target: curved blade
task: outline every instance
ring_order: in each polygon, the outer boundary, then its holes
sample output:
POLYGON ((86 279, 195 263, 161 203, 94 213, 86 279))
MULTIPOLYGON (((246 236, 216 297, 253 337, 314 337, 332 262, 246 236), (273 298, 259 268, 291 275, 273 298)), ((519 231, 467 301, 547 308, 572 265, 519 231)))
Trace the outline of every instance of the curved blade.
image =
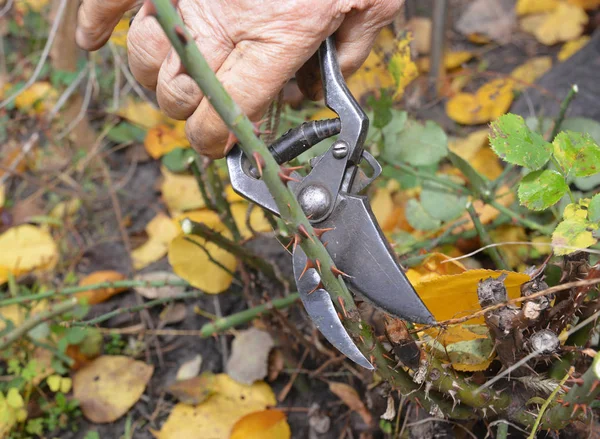
POLYGON ((335 309, 331 299, 327 291, 323 289, 312 290, 320 283, 320 278, 316 270, 311 268, 302 275, 307 261, 306 253, 298 246, 294 251, 293 258, 293 262, 294 274, 299 292, 306 311, 318 329, 333 346, 350 359, 359 365, 370 370, 375 369, 357 347, 342 324, 335 309))
POLYGON ((339 269, 351 276, 345 280, 350 289, 390 314, 415 323, 432 324, 435 320, 414 289, 397 262, 387 240, 381 231, 365 197, 340 192, 338 203, 329 217, 317 226, 335 229, 325 233, 323 239, 328 242, 327 249, 339 269))

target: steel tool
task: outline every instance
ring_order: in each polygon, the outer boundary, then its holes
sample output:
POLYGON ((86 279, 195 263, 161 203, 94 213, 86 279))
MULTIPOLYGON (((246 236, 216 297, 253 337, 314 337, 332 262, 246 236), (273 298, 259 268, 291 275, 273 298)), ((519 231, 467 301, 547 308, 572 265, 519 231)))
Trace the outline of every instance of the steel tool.
MULTIPOLYGON (((434 323, 434 318, 419 297, 403 272, 370 207, 367 197, 359 194, 381 174, 382 168, 374 157, 363 149, 369 123, 367 116, 348 89, 340 70, 336 53, 334 37, 328 37, 319 48, 320 65, 326 105, 338 115, 339 119, 307 122, 289 131, 271 145, 270 150, 277 162, 283 165, 326 138, 340 134, 327 152, 311 160, 311 171, 304 177, 296 172, 292 173, 293 180, 288 183, 312 225, 321 229, 328 229, 323 238, 328 242, 327 249, 337 268, 350 276, 344 280, 352 292, 392 315, 412 322, 426 324, 434 323)), ((301 247, 296 245, 293 254, 294 277, 306 311, 325 338, 343 354, 365 368, 373 369, 372 365, 354 343, 342 324, 328 292, 320 286, 320 275, 314 267, 306 270, 307 258, 301 247)), ((239 147, 235 146, 226 157, 233 189, 242 196, 279 216, 279 211, 265 184, 239 147)))

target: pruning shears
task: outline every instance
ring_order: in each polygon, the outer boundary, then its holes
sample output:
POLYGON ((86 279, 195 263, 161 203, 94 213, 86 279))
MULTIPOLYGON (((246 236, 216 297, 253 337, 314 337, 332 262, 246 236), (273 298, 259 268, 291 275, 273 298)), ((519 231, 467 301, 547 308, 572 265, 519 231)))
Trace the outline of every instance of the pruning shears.
MULTIPOLYGON (((381 174, 382 169, 377 160, 363 147, 370 121, 347 87, 338 64, 334 37, 327 37, 318 50, 326 105, 337 114, 340 118, 307 122, 289 131, 268 147, 279 165, 291 160, 326 138, 339 134, 338 138, 325 153, 311 160, 311 169, 305 177, 293 171, 288 185, 296 196, 302 208, 314 227, 325 231, 323 238, 328 243, 326 248, 338 269, 349 276, 345 280, 352 292, 390 314, 415 323, 432 324, 435 320, 416 292, 403 272, 370 207, 367 197, 359 194, 381 174)), ((365 358, 343 326, 329 294, 321 285, 317 267, 307 269, 307 257, 300 246, 295 246, 293 253, 294 277, 306 311, 325 338, 342 353, 358 364, 372 370, 374 366, 365 358)), ((235 146, 226 157, 233 189, 242 196, 276 215, 279 211, 265 184, 239 147, 235 146)))

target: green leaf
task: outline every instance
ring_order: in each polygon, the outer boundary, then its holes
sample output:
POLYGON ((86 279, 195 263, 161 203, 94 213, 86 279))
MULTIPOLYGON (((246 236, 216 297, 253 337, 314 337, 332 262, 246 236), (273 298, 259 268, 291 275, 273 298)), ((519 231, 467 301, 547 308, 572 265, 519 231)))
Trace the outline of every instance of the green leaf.
POLYGON ((373 95, 369 96, 367 100, 368 105, 373 109, 374 113, 373 117, 372 122, 373 127, 381 129, 387 125, 391 122, 393 118, 393 114, 391 109, 393 104, 393 98, 386 91, 382 89, 381 92, 380 99, 376 99, 373 95))
POLYGON ((429 181, 424 183, 420 196, 420 201, 423 208, 432 218, 443 221, 449 221, 458 217, 466 210, 467 196, 463 195, 457 195, 446 187, 441 184, 436 182, 429 181))
POLYGON ((442 225, 440 221, 432 217, 424 210, 422 205, 415 199, 409 199, 406 205, 405 214, 408 222, 414 229, 426 231, 438 229, 442 225))
POLYGON ((554 156, 561 167, 564 175, 573 175, 577 177, 585 177, 593 175, 600 172, 600 148, 595 142, 590 135, 569 131, 558 133, 554 141, 554 156))
POLYGON ((491 146, 498 156, 509 163, 525 167, 534 170, 540 169, 549 160, 552 150, 552 145, 548 142, 539 134, 530 130, 521 116, 511 114, 507 114, 502 116, 491 124, 492 132, 490 136, 490 140, 491 146))
POLYGON ((589 205, 588 208, 588 217, 589 221, 596 222, 600 222, 600 194, 596 194, 591 200, 589 205))
POLYGON ((521 204, 532 210, 543 210, 557 203, 568 190, 565 180, 561 174, 552 170, 545 170, 541 171, 535 171, 528 174, 522 179, 518 189, 518 195, 521 204))
POLYGON ((600 144, 600 123, 596 121, 591 119, 575 117, 576 118, 568 118, 563 121, 561 125, 561 130, 568 130, 576 132, 585 133, 589 134, 596 142, 596 143, 600 144))
POLYGON ((85 338, 87 334, 86 328, 78 327, 75 326, 68 329, 65 336, 69 344, 73 345, 77 345, 82 342, 85 338))
POLYGON ((589 247, 597 242, 592 232, 599 227, 583 218, 577 217, 572 217, 559 223, 552 236, 552 243, 555 247, 553 252, 558 256, 569 254, 581 249, 589 247))
POLYGON ((146 134, 145 130, 124 121, 119 124, 108 131, 107 136, 110 140, 116 143, 143 142, 145 138, 146 134))
POLYGON ((188 148, 176 148, 161 157, 161 161, 164 166, 170 171, 174 173, 182 173, 189 169, 190 159, 194 157, 195 153, 194 149, 188 148))
POLYGON ((468 180, 472 189, 474 190, 477 195, 481 195, 487 193, 489 189, 488 185, 489 181, 485 176, 481 175, 478 171, 474 169, 470 163, 458 155, 450 151, 449 154, 449 158, 453 165, 459 169, 462 173, 468 180))
POLYGON ((441 127, 432 121, 428 121, 423 125, 415 121, 407 121, 403 129, 398 132, 394 132, 387 129, 393 124, 391 123, 383 129, 384 139, 384 147, 382 155, 386 160, 393 162, 405 162, 415 166, 423 166, 436 164, 444 157, 448 155, 447 136, 441 127))

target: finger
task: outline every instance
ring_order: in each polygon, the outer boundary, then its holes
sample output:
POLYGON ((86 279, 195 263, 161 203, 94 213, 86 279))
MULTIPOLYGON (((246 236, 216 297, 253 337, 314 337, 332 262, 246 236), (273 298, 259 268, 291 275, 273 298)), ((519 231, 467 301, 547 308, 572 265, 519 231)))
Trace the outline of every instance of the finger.
POLYGON ((154 90, 156 87, 159 70, 171 47, 170 42, 155 18, 149 14, 148 7, 153 7, 148 2, 144 4, 131 24, 131 26, 127 36, 128 58, 130 69, 136 80, 146 88, 154 90))
MULTIPOLYGON (((258 121, 272 101, 297 68, 308 56, 302 52, 295 55, 299 58, 286 57, 284 51, 276 45, 268 43, 250 42, 242 42, 236 46, 218 71, 217 76, 231 96, 245 114, 253 121, 258 121)), ((202 154, 212 158, 222 158, 226 153, 225 148, 229 134, 229 131, 207 99, 203 99, 197 109, 188 120, 186 126, 186 133, 193 147, 202 154)), ((313 52, 317 47, 311 47, 307 53, 313 52)))
MULTIPOLYGON (((357 71, 367 58, 376 39, 382 28, 390 23, 402 4, 402 0, 395 2, 380 2, 381 7, 372 8, 362 11, 354 11, 348 14, 340 27, 335 34, 337 54, 342 76, 347 77, 357 71)), ((298 84, 303 93, 308 99, 317 100, 323 97, 321 73, 316 53, 297 73, 298 84)))
MULTIPOLYGON (((201 102, 203 95, 196 82, 183 72, 180 59, 176 52, 171 50, 161 66, 158 76, 158 81, 156 90, 158 103, 162 110, 170 117, 175 119, 184 120, 191 116, 201 102)), ((228 41, 223 41, 214 35, 201 33, 194 38, 213 71, 218 71, 233 49, 234 45, 228 41)), ((208 25, 203 29, 209 29, 208 25)))
POLYGON ((103 46, 111 36, 112 32, 124 13, 128 10, 140 4, 142 0, 84 0, 78 12, 78 26, 76 32, 76 42, 83 50, 96 50, 103 46))

